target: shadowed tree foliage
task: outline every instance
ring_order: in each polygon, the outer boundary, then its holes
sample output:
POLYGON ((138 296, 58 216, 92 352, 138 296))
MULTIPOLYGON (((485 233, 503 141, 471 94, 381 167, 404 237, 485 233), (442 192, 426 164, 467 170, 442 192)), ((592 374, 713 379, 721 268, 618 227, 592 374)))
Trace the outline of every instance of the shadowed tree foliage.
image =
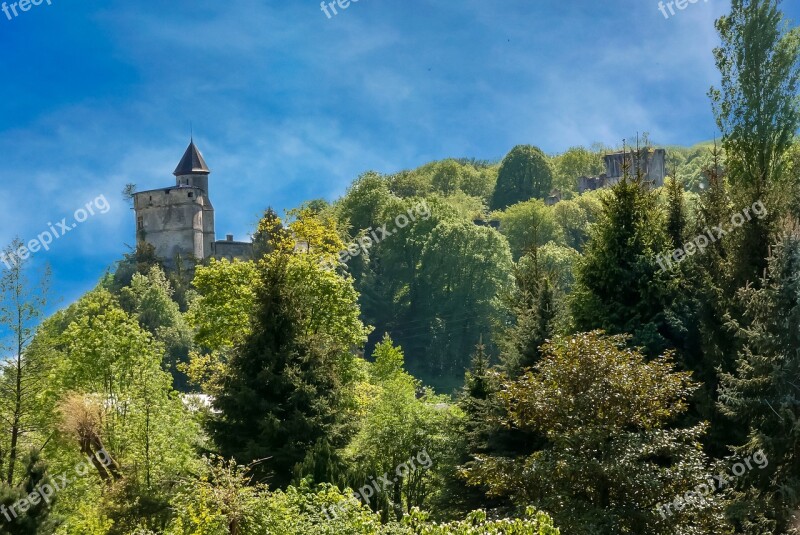
POLYGON ((505 208, 511 205, 534 198, 541 199, 545 198, 551 191, 553 179, 553 172, 548 158, 539 148, 527 145, 518 145, 503 159, 498 173, 498 177, 491 203, 491 208, 496 210, 505 208))
POLYGON ((724 523, 718 504, 662 516, 657 509, 658 504, 684 492, 703 480, 710 466, 698 443, 705 429, 705 425, 676 429, 670 426, 687 408, 687 399, 696 386, 690 382, 689 374, 675 371, 670 354, 647 362, 640 351, 626 348, 627 336, 604 336, 600 331, 555 339, 544 347, 545 356, 536 367, 516 380, 505 380, 498 394, 505 410, 504 422, 507 426, 544 434, 547 440, 533 454, 513 456, 479 455, 466 471, 470 483, 488 486, 492 495, 507 496, 520 505, 534 505, 550 512, 567 533, 578 535, 631 533, 672 535, 718 533, 724 523))
POLYGON ((800 388, 800 277, 800 230, 793 228, 774 249, 774 256, 770 258, 768 272, 758 289, 751 287, 741 289, 737 296, 745 310, 742 324, 729 318, 730 324, 743 344, 734 373, 726 373, 722 376, 721 407, 724 413, 747 430, 747 441, 735 450, 740 458, 762 451, 770 463, 766 469, 749 471, 745 476, 746 484, 738 488, 732 510, 738 533, 751 535, 784 534, 795 523, 793 517, 800 503, 800 388))
POLYGON ((23 464, 25 468, 24 479, 15 487, 0 482, 0 535, 52 535, 63 520, 51 514, 57 498, 57 494, 53 489, 57 486, 47 473, 47 467, 37 450, 32 450, 23 458, 23 464), (28 506, 23 509, 20 505, 21 500, 25 499, 40 488, 48 495, 46 487, 53 490, 47 500, 38 499, 35 504, 27 501, 28 506))
MULTIPOLYGON (((269 481, 271 486, 284 487, 291 482, 297 465, 306 461, 307 454, 324 442, 340 448, 346 439, 345 416, 350 394, 347 387, 354 379, 354 352, 364 344, 367 332, 358 317, 357 295, 349 280, 322 266, 338 248, 334 230, 312 221, 313 216, 301 214, 302 224, 292 228, 294 234, 305 240, 308 246, 307 253, 295 253, 294 241, 282 235, 270 243, 272 251, 257 264, 258 283, 255 295, 255 308, 249 334, 235 349, 227 365, 214 406, 220 413, 210 423, 210 430, 223 455, 254 466, 253 473, 258 481, 269 481)), ((309 464, 313 473, 325 473, 309 464)))

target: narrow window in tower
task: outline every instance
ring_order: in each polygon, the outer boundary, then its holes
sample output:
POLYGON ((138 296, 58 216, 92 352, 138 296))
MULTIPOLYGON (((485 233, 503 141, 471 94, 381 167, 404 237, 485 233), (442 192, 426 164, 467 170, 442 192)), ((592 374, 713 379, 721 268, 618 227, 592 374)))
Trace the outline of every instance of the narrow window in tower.
POLYGON ((192 198, 193 196, 193 192, 189 192, 188 195, 189 198, 192 198))
POLYGON ((139 216, 137 219, 137 229, 141 231, 142 230, 144 230, 143 216, 139 216))

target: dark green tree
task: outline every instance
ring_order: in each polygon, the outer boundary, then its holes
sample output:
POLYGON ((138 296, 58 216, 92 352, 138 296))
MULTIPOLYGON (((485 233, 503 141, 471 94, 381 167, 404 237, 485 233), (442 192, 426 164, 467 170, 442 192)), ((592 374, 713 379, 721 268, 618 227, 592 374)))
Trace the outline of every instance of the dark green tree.
POLYGON ((60 520, 51 513, 57 497, 55 490, 56 486, 47 473, 46 464, 41 460, 38 450, 31 450, 24 458, 25 471, 23 480, 16 486, 10 486, 4 483, 0 484, 0 535, 51 535, 60 524, 60 520), (47 500, 43 500, 38 492, 39 488, 49 495, 47 500), (37 494, 36 503, 32 503, 27 497, 37 494), (20 506, 21 500, 26 500, 27 504, 24 511, 20 506))
POLYGON ((800 503, 800 329, 800 234, 795 227, 773 248, 774 254, 769 261, 768 271, 759 288, 749 287, 741 289, 737 296, 745 308, 744 322, 731 320, 731 324, 743 344, 735 372, 722 375, 721 409, 747 432, 747 440, 735 449, 738 457, 752 456, 755 452, 764 452, 769 467, 749 471, 743 476, 744 483, 735 494, 735 503, 730 512, 739 533, 766 535, 786 533, 795 524, 793 518, 800 503))
POLYGON ((670 178, 665 185, 667 196, 668 205, 667 222, 667 234, 675 248, 683 246, 687 226, 686 211, 684 196, 684 188, 682 182, 677 179, 670 178))
POLYGON ((543 199, 551 192, 553 178, 553 172, 548 158, 539 148, 527 145, 520 145, 513 148, 501 163, 497 181, 491 203, 491 208, 495 210, 504 209, 511 205, 534 198, 543 199))
POLYGON ((515 265, 515 288, 506 299, 510 316, 508 324, 503 326, 497 338, 501 351, 500 357, 504 371, 512 377, 517 377, 527 368, 534 366, 540 358, 540 347, 555 334, 557 309, 555 290, 550 280, 550 276, 540 265, 538 248, 534 248, 515 265))
POLYGON ((555 339, 545 346, 541 363, 516 380, 504 380, 497 394, 505 410, 504 422, 507 426, 545 435, 546 439, 530 454, 502 455, 478 455, 466 471, 470 483, 488 486, 492 495, 509 497, 517 505, 533 505, 549 511, 569 534, 584 535, 651 534, 655 535, 725 533, 719 503, 712 497, 711 505, 662 514, 661 506, 703 481, 711 467, 698 442, 706 427, 674 428, 674 419, 686 409, 686 400, 694 387, 687 372, 676 372, 670 354, 647 361, 641 351, 628 349, 627 336, 605 336, 599 331, 555 339))
POLYGON ((334 448, 342 447, 348 437, 344 419, 345 408, 352 405, 351 394, 347 387, 355 378, 354 351, 363 346, 367 332, 358 317, 357 295, 352 286, 352 282, 323 267, 324 261, 329 259, 311 250, 306 254, 295 253, 293 240, 282 238, 269 244, 273 251, 259 261, 255 308, 250 333, 234 350, 223 377, 221 391, 214 401, 214 408, 220 413, 210 421, 210 430, 223 455, 244 464, 252 464, 255 477, 277 487, 288 486, 300 463, 316 474, 327 473, 307 457, 313 449, 325 455, 331 450, 320 443, 326 441, 334 448))
MULTIPOLYGON (((667 313, 668 304, 675 298, 675 284, 665 269, 660 266, 658 255, 670 254, 671 243, 665 231, 665 217, 657 204, 656 195, 639 177, 633 179, 625 178, 613 187, 610 196, 605 197, 603 213, 595 225, 583 259, 578 264, 571 304, 576 328, 580 331, 600 329, 613 334, 629 333, 633 335, 633 343, 646 348, 649 354, 654 355, 671 346, 669 339, 674 338, 672 319, 667 313)), ((666 267, 666 261, 661 259, 661 264, 666 267)))
POLYGON ((278 255, 260 265, 260 286, 257 296, 257 310, 252 325, 252 333, 231 359, 221 395, 214 400, 214 407, 220 412, 219 417, 211 421, 211 431, 223 455, 244 463, 261 462, 254 468, 259 480, 269 479, 271 486, 282 487, 290 483, 295 465, 305 459, 306 452, 330 432, 337 423, 335 411, 338 389, 335 371, 320 350, 301 339, 300 320, 286 291, 289 259, 287 255, 278 255))

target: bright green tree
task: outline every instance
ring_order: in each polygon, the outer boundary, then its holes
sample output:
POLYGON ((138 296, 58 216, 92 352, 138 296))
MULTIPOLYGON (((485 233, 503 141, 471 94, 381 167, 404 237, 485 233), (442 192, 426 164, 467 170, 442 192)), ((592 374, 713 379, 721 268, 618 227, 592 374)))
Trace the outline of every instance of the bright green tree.
POLYGON ((130 285, 121 289, 119 294, 120 303, 124 310, 137 318, 141 326, 153 335, 155 339, 164 344, 166 352, 163 365, 173 376, 176 388, 185 392, 188 387, 187 377, 179 370, 189 361, 189 354, 192 348, 192 336, 177 303, 173 299, 173 289, 163 270, 158 266, 153 266, 146 275, 134 273, 130 285))
POLYGON ((496 215, 501 222, 500 229, 503 235, 507 238, 515 259, 522 257, 534 247, 539 247, 551 241, 561 241, 560 229, 554 218, 553 210, 538 199, 533 199, 528 201, 517 203, 496 215))
POLYGON ((212 259, 208 266, 201 266, 197 268, 193 283, 199 295, 191 304, 186 319, 194 331, 194 340, 198 347, 190 356, 190 363, 185 369, 190 380, 195 384, 202 387, 203 391, 212 395, 218 392, 227 362, 234 347, 249 335, 251 315, 254 308, 258 275, 255 262, 231 261, 224 259, 219 261, 212 259))
POLYGON ((580 176, 598 176, 605 171, 602 148, 594 146, 592 150, 583 147, 572 147, 553 159, 554 174, 553 181, 553 187, 568 195, 577 191, 577 181, 580 176))
POLYGON ((423 390, 420 382, 404 370, 404 357, 401 349, 395 346, 387 335, 375 348, 373 355, 375 362, 371 367, 368 384, 362 386, 364 394, 360 408, 359 430, 345 450, 349 473, 350 486, 357 488, 384 474, 389 474, 389 484, 382 481, 369 505, 376 510, 382 510, 384 518, 402 517, 416 507, 427 505, 434 490, 434 460, 441 461, 449 447, 449 437, 446 432, 455 417, 448 405, 449 398, 434 395, 431 390, 423 390), (409 461, 416 462, 417 458, 425 462, 411 468, 409 461), (425 393, 418 397, 420 391, 425 393))
POLYGON ((717 123, 723 135, 723 145, 727 158, 728 177, 740 204, 745 207, 759 200, 771 208, 769 217, 751 220, 737 233, 733 267, 734 279, 739 287, 749 282, 757 283, 766 266, 769 238, 782 207, 788 200, 781 191, 781 180, 786 176, 787 156, 800 126, 800 28, 790 29, 779 8, 780 0, 733 0, 730 13, 715 22, 722 44, 714 50, 717 66, 721 73, 721 85, 710 91, 717 123))

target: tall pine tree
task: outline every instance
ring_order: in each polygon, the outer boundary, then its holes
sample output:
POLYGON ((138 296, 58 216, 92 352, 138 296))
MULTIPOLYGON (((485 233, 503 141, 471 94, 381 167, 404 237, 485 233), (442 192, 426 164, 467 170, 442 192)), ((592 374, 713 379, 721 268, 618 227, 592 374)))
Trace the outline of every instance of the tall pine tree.
POLYGON ((745 324, 730 320, 744 346, 738 359, 736 372, 722 375, 721 409, 748 431, 747 441, 736 449, 738 456, 747 457, 761 450, 770 463, 766 469, 754 469, 745 475, 745 487, 736 493, 733 514, 739 532, 753 535, 778 534, 786 533, 792 521, 792 516, 800 504, 800 328, 800 232, 794 228, 774 249, 774 256, 770 259, 767 276, 762 280, 760 290, 750 287, 740 290, 738 297, 745 309, 745 324))
MULTIPOLYGON (((234 351, 214 407, 220 414, 210 422, 210 430, 223 455, 251 465, 257 479, 268 481, 271 486, 283 487, 289 484, 300 465, 311 474, 324 474, 330 472, 314 463, 330 461, 330 450, 345 445, 347 437, 344 415, 353 404, 348 386, 355 378, 355 351, 365 342, 367 332, 360 320, 356 294, 351 281, 322 266, 332 253, 309 238, 307 252, 298 253, 287 235, 280 233, 271 245, 272 250, 258 262, 259 281, 250 334, 234 351)), ((265 218, 264 225, 275 226, 274 218, 265 218)), ((309 226, 312 222, 306 219, 303 225, 309 226)))

